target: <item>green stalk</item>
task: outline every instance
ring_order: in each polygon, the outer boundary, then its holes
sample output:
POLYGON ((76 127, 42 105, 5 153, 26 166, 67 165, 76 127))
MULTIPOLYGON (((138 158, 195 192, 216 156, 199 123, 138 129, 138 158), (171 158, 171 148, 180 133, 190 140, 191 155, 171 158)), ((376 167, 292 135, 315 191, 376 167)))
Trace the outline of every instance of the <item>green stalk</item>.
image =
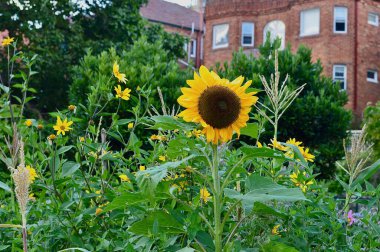
POLYGON ((214 189, 214 193, 215 193, 213 202, 214 206, 214 231, 215 235, 214 237, 215 247, 215 251, 217 252, 221 252, 222 250, 222 234, 223 230, 222 229, 221 216, 222 200, 221 202, 222 196, 221 187, 219 174, 218 173, 219 158, 218 151, 218 147, 217 145, 213 145, 213 152, 212 173, 214 189))

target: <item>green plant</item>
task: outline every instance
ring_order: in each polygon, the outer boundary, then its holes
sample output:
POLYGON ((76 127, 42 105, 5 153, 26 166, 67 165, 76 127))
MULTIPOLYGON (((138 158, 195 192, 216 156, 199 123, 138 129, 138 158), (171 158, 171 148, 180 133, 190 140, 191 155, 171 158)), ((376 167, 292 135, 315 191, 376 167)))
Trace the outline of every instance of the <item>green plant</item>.
POLYGON ((374 154, 376 158, 380 158, 380 102, 377 102, 376 105, 369 106, 365 109, 364 114, 363 122, 366 126, 367 139, 371 142, 373 143, 374 154))

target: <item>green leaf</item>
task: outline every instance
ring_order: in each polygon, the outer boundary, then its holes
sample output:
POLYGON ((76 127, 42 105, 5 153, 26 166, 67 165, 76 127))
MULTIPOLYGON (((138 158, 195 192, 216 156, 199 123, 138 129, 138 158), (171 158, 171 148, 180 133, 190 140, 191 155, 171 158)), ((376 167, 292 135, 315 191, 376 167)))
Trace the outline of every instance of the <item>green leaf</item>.
POLYGON ((10 245, 0 245, 0 251, 2 251, 8 248, 10 245))
POLYGON ((78 251, 85 252, 89 252, 91 251, 81 248, 68 248, 66 249, 60 250, 57 252, 71 252, 78 251))
POLYGON ((255 214, 260 215, 270 215, 279 217, 284 219, 288 216, 286 214, 279 212, 272 208, 260 202, 255 202, 252 210, 255 214))
POLYGON ((354 187, 359 184, 361 184, 366 180, 367 180, 373 176, 380 168, 380 159, 374 163, 366 168, 365 168, 366 170, 361 173, 360 174, 353 182, 352 185, 352 187, 354 187))
POLYGON ((179 250, 176 251, 178 252, 194 252, 195 250, 195 249, 188 247, 184 247, 186 248, 183 248, 179 250))
POLYGON ((8 192, 11 192, 11 188, 6 184, 0 181, 0 188, 1 188, 8 192))
POLYGON ((258 124, 256 123, 248 123, 246 127, 242 128, 240 132, 241 135, 245 135, 250 137, 256 139, 258 135, 258 124))
POLYGON ((154 125, 149 128, 150 129, 163 130, 173 130, 178 129, 187 130, 189 131, 194 129, 195 128, 193 124, 181 122, 180 120, 176 119, 172 116, 154 116, 150 118, 156 123, 154 125))
POLYGON ((244 195, 234 190, 230 189, 224 189, 225 196, 229 198, 241 200, 245 208, 251 209, 255 202, 265 202, 273 200, 284 201, 292 201, 307 200, 302 192, 299 188, 288 188, 284 186, 276 184, 269 178, 260 176, 260 175, 253 174, 246 179, 246 190, 248 192, 244 195))
POLYGON ((248 157, 246 158, 284 158, 285 160, 285 155, 280 151, 264 147, 260 148, 246 145, 247 146, 243 146, 239 149, 248 157))
POLYGON ((172 234, 176 234, 185 233, 182 227, 183 225, 177 221, 174 217, 166 212, 162 211, 154 211, 156 212, 149 213, 147 217, 140 221, 135 222, 128 230, 133 233, 140 235, 144 235, 147 236, 153 233, 153 225, 159 233, 172 234))
POLYGON ((64 177, 70 176, 71 175, 77 171, 80 167, 80 164, 77 163, 72 161, 67 161, 69 162, 65 162, 62 166, 62 172, 61 176, 64 177))
POLYGON ((123 125, 127 124, 131 122, 135 122, 134 121, 133 119, 121 119, 117 121, 117 125, 123 125))
POLYGON ((293 247, 290 246, 283 243, 282 243, 275 241, 270 241, 270 242, 266 244, 262 247, 262 251, 265 252, 298 252, 298 250, 293 247))
POLYGON ((75 147, 71 145, 69 146, 64 146, 60 148, 57 152, 57 156, 58 155, 62 154, 68 151, 72 148, 75 147))
POLYGON ((123 209, 128 205, 132 205, 141 203, 147 201, 147 199, 140 193, 128 192, 124 192, 124 193, 117 197, 109 204, 104 208, 104 211, 110 211, 116 209, 123 209))

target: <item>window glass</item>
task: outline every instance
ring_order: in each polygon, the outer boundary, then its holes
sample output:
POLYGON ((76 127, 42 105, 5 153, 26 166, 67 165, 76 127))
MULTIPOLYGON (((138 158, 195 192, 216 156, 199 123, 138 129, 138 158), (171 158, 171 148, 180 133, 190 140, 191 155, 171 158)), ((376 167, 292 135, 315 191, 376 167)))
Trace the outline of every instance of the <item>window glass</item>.
POLYGON ((253 46, 254 44, 253 40, 254 32, 254 25, 253 23, 243 22, 242 25, 242 45, 245 46, 253 46))
POLYGON ((190 53, 191 57, 195 57, 196 55, 196 40, 194 39, 192 40, 191 41, 191 45, 190 49, 191 55, 190 53))
POLYGON ((312 35, 319 34, 320 28, 320 9, 309 9, 311 10, 307 10, 301 11, 300 33, 301 36, 307 36, 312 35))
POLYGON ((378 15, 374 13, 369 13, 368 16, 368 23, 372 25, 377 26, 379 25, 379 15, 378 15))
POLYGON ((334 65, 333 70, 333 77, 334 83, 338 83, 339 81, 341 89, 346 89, 346 66, 344 65, 334 65))
POLYGON ((373 70, 368 70, 367 73, 367 81, 372 82, 373 82, 377 83, 378 81, 378 76, 377 71, 373 70))
POLYGON ((281 49, 284 49, 285 47, 285 25, 282 21, 278 20, 274 20, 266 24, 266 25, 264 28, 264 35, 263 33, 264 39, 264 44, 266 41, 268 31, 270 34, 270 41, 273 42, 278 36, 281 40, 281 49))
POLYGON ((335 7, 334 10, 334 32, 337 33, 343 33, 347 32, 347 8, 345 7, 335 7))
POLYGON ((215 25, 213 28, 213 48, 219 48, 228 47, 228 37, 229 25, 227 24, 222 24, 220 25, 215 25))

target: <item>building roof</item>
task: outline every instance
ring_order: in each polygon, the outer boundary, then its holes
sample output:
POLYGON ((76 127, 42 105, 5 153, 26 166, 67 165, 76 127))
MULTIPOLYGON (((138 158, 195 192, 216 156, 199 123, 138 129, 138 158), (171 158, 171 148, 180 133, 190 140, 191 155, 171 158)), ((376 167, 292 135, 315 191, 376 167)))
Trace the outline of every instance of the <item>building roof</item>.
POLYGON ((200 13, 194 10, 182 6, 174 3, 167 2, 163 0, 149 0, 148 4, 141 7, 140 12, 142 16, 150 21, 183 28, 192 29, 192 23, 194 23, 194 29, 200 31, 200 24, 201 18, 200 13))

